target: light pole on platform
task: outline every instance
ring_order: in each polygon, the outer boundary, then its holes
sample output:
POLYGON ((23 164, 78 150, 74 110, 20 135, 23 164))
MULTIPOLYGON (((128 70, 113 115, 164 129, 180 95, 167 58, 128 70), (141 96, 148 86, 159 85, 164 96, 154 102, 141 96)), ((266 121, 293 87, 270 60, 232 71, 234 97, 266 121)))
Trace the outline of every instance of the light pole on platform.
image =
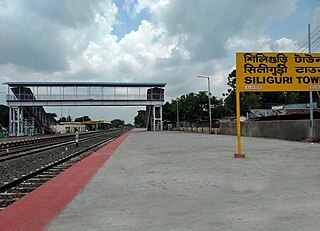
POLYGON ((174 100, 175 98, 176 102, 176 128, 180 128, 179 115, 179 98, 175 96, 171 96, 171 100, 174 100))
POLYGON ((210 76, 207 76, 199 75, 196 77, 200 78, 204 78, 207 79, 208 87, 208 98, 209 106, 208 104, 209 108, 209 131, 211 134, 212 126, 211 111, 211 102, 210 97, 211 99, 210 84, 210 76))
POLYGON ((70 122, 71 122, 72 118, 71 120, 70 111, 75 109, 67 109, 68 111, 67 122, 70 122), (71 121, 69 121, 69 120, 70 120, 71 121))
POLYGON ((179 119, 179 98, 177 98, 176 101, 176 109, 177 113, 176 111, 177 117, 177 122, 176 127, 179 128, 180 128, 179 119))

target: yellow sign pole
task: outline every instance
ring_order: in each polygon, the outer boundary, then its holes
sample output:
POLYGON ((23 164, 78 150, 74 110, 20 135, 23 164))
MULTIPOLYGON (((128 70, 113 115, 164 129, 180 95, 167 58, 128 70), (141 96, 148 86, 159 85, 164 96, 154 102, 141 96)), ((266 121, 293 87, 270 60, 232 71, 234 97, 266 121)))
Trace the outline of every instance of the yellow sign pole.
POLYGON ((241 130, 240 113, 240 91, 238 90, 236 90, 236 105, 237 127, 237 134, 238 152, 236 153, 234 153, 234 158, 245 158, 245 154, 242 154, 241 151, 241 130))

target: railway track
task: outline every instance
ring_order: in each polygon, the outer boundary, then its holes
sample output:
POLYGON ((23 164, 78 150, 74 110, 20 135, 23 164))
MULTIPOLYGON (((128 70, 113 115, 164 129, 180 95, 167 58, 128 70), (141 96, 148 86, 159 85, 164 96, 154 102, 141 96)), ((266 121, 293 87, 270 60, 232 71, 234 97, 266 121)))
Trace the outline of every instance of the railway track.
MULTIPOLYGON (((70 144, 72 144, 75 142, 74 139, 74 135, 71 137, 66 137, 64 141, 60 140, 57 141, 57 140, 46 143, 46 146, 42 145, 44 144, 29 145, 26 147, 20 148, 22 147, 18 147, 12 150, 3 152, 0 152, 0 162, 3 162, 12 159, 18 158, 24 156, 29 155, 43 151, 49 150, 53 148, 60 147, 70 144)), ((89 140, 93 139, 98 138, 105 135, 105 133, 100 133, 96 134, 93 134, 87 135, 79 140, 80 143, 89 140)))
MULTIPOLYGON (((64 155, 63 157, 59 156, 52 161, 48 163, 47 162, 41 166, 36 167, 27 173, 21 174, 15 173, 14 178, 11 174, 11 180, 0 182, 0 211, 21 198, 57 175, 84 158, 103 145, 105 145, 124 133, 124 131, 113 131, 100 136, 96 136, 92 138, 87 137, 80 142, 79 148, 75 148, 74 141, 68 141, 72 143, 72 147, 69 146, 74 151, 65 151, 64 155)), ((0 164, 1 169, 1 164, 5 164, 10 161, 12 166, 18 165, 27 160, 30 156, 29 154, 25 157, 23 156, 18 158, 7 160, 0 164)), ((60 152, 70 145, 71 144, 66 144, 55 148, 56 152, 60 152)), ((49 151, 54 152, 52 147, 49 151)), ((47 150, 40 152, 49 152, 47 150)))
MULTIPOLYGON (((75 134, 64 134, 62 135, 57 135, 38 138, 33 138, 21 140, 10 141, 4 142, 0 142, 0 156, 3 154, 24 151, 29 149, 36 148, 39 146, 43 147, 43 144, 53 143, 57 143, 67 139, 74 139, 75 134)), ((84 137, 89 136, 96 133, 97 132, 84 132, 86 133, 81 133, 81 136, 84 137)))

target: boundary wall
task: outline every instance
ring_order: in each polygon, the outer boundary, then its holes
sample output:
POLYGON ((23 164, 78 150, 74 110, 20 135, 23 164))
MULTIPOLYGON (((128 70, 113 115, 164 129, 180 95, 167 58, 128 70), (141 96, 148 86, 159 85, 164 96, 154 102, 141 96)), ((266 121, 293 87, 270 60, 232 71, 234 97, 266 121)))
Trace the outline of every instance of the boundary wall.
MULTIPOLYGON (((241 122, 241 136, 257 137, 270 138, 288 140, 303 140, 309 137, 309 126, 310 120, 274 120, 272 121, 255 121, 241 122)), ((230 135, 236 135, 236 122, 221 122, 220 125, 220 129, 219 134, 230 135)), ((320 120, 314 120, 315 138, 320 138, 320 120)))
MULTIPOLYGON (((309 126, 310 120, 275 120, 271 121, 253 121, 241 122, 241 136, 256 137, 289 140, 303 140, 309 138, 309 126)), ((237 134, 236 128, 237 130, 236 122, 220 122, 220 128, 213 128, 212 134, 233 135, 237 134)), ((178 129, 174 128, 173 130, 179 131, 190 132, 209 133, 209 127, 182 127, 178 129)), ((320 139, 320 119, 315 119, 314 124, 315 132, 314 130, 315 138, 320 139)))

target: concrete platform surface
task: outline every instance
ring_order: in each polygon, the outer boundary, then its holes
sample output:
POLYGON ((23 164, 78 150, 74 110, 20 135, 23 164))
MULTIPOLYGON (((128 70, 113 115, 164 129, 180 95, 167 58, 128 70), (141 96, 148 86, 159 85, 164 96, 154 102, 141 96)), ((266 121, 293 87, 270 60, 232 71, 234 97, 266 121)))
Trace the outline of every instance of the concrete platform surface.
POLYGON ((49 226, 47 230, 90 231, 100 230, 121 231, 162 231, 167 230, 178 231, 199 230, 203 231, 218 230, 294 230, 315 231, 320 229, 320 144, 315 144, 256 138, 242 138, 243 151, 247 154, 247 159, 234 159, 233 154, 236 150, 236 137, 230 136, 172 132, 134 132, 126 139, 88 184, 49 226))

